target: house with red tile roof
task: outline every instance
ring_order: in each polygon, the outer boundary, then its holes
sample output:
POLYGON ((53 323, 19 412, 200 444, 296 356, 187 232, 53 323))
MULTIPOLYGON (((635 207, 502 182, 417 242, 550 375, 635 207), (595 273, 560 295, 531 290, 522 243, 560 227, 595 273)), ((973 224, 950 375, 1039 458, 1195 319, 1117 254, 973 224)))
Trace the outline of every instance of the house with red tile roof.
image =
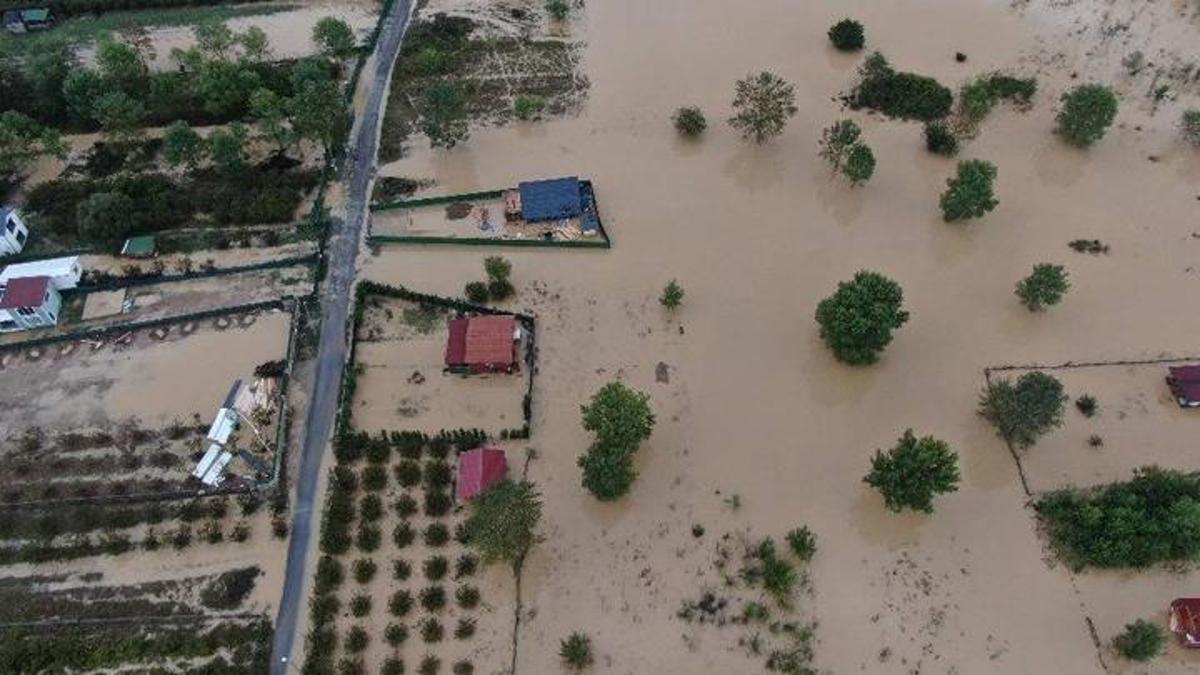
POLYGON ((9 279, 0 294, 0 332, 8 332, 46 326, 54 326, 57 322, 61 307, 61 296, 47 275, 9 279))
POLYGON ((475 373, 500 372, 511 373, 519 370, 518 357, 518 347, 521 336, 520 328, 513 315, 487 315, 452 319, 449 324, 445 362, 447 369, 453 372, 475 373))

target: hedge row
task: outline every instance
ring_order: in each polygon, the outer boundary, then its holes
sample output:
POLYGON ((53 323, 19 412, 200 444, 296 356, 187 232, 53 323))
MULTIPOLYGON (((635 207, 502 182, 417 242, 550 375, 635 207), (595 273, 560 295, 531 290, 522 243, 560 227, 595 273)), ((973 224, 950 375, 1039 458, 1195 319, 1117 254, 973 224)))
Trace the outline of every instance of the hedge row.
MULTIPOLYGON (((48 6, 57 19, 91 13, 98 14, 112 11, 204 6, 231 4, 228 0, 52 0, 40 3, 27 0, 0 0, 0 9, 21 8, 33 6, 48 6)), ((256 2, 266 0, 238 0, 238 3, 256 2)))

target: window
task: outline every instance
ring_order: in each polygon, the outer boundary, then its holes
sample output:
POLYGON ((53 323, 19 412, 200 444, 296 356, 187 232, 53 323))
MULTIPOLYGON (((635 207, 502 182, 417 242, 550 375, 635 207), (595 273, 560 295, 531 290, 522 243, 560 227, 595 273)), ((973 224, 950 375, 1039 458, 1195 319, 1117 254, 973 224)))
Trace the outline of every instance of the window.
POLYGON ((19 315, 26 316, 30 316, 35 314, 35 309, 28 307, 21 307, 16 309, 19 315))
POLYGON ((6 227, 7 231, 11 233, 15 231, 16 225, 15 219, 11 217, 6 219, 6 227))
POLYGON ((26 240, 27 236, 24 231, 20 231, 16 233, 16 239, 18 243, 23 246, 26 240))
POLYGON ((16 328, 17 326, 16 322, 11 320, 0 320, 0 329, 5 330, 16 328))

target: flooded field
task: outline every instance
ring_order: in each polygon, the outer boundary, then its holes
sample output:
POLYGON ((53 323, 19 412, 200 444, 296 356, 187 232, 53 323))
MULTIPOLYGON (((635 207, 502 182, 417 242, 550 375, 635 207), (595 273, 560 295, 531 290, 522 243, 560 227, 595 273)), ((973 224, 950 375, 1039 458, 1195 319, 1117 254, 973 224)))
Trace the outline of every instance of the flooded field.
MULTIPOLYGON (((588 175, 602 196, 605 226, 617 244, 611 251, 512 251, 515 308, 538 316, 540 352, 532 444, 540 453, 528 471, 545 495, 544 540, 525 564, 517 661, 520 672, 557 672, 559 641, 575 629, 591 635, 598 663, 611 672, 746 672, 761 665, 730 634, 694 631, 675 617, 681 603, 712 587, 712 540, 728 532, 777 537, 804 524, 818 535, 808 608, 817 619, 816 664, 833 672, 1099 673, 1116 659, 1093 642, 1086 616, 1103 644, 1135 617, 1164 621, 1167 602, 1197 590, 1188 575, 1074 573, 1049 560, 1007 449, 975 411, 985 367, 997 364, 1191 357, 1200 317, 1187 311, 1197 281, 1195 215, 1200 156, 1178 140, 1178 113, 1198 101, 1182 86, 1154 106, 1123 78, 1120 49, 1089 57, 1109 32, 1093 28, 1113 4, 936 0, 918 4, 761 1, 751 9, 713 0, 592 3, 560 30, 584 44, 581 67, 591 87, 578 117, 529 124, 473 127, 469 141, 449 151, 431 151, 422 136, 411 137, 408 157, 381 168, 380 174, 437 181, 437 195, 488 189, 534 176, 588 175), (937 199, 955 163, 925 152, 920 126, 842 110, 838 97, 852 86, 861 57, 829 48, 825 30, 847 14, 865 23, 868 50, 880 49, 899 68, 932 76, 955 89, 973 76, 998 69, 1039 75, 1039 91, 1028 113, 998 106, 959 155, 996 163, 998 208, 980 221, 958 226, 941 222, 937 199), (576 459, 591 442, 579 423, 579 404, 613 377, 650 394, 659 423, 638 456, 633 494, 614 504, 598 503, 580 487, 576 459), (837 362, 821 342, 812 316, 818 302, 861 268, 882 272, 902 285, 910 318, 878 365, 854 369, 837 362), (944 439, 960 454, 960 490, 939 500, 934 515, 893 515, 862 480, 875 449, 890 447, 907 428, 944 439), (795 84, 799 110, 781 137, 760 147, 742 140, 726 125, 735 80, 766 68, 795 84), (1115 127, 1095 148, 1076 151, 1052 133, 1059 94, 1083 81, 1113 82, 1126 94, 1115 127), (858 121, 879 162, 872 182, 856 190, 834 176, 816 154, 822 129, 843 116, 858 121), (1031 314, 1013 296, 1014 283, 1041 261, 1065 265, 1073 285, 1060 307, 1031 314), (700 105, 711 125, 697 143, 678 138, 668 118, 683 105, 700 105), (684 307, 668 317, 656 297, 672 277, 687 290, 684 307), (1110 245, 1108 255, 1075 254, 1066 244, 1082 237, 1110 245), (1047 49, 1070 52, 1069 58, 1046 58, 1047 49)), ((1078 446, 1087 429, 1072 408, 1066 425, 1029 451, 1046 486, 1127 476, 1139 449, 1150 460, 1187 465, 1174 449, 1196 420, 1164 402, 1154 376, 1117 370, 1062 376, 1073 397, 1088 390, 1101 401, 1102 454, 1078 446)), ((487 250, 384 247, 364 263, 365 277, 453 296, 475 275, 487 250)), ((1156 44, 1156 59, 1186 51, 1196 38, 1195 10, 1173 1, 1151 5, 1127 29, 1156 44), (1172 31, 1148 34, 1170 18, 1172 31)), ((1197 655, 1173 648, 1150 672, 1190 672, 1200 668, 1197 655)), ((385 395, 395 400, 414 390, 397 377, 385 395)))

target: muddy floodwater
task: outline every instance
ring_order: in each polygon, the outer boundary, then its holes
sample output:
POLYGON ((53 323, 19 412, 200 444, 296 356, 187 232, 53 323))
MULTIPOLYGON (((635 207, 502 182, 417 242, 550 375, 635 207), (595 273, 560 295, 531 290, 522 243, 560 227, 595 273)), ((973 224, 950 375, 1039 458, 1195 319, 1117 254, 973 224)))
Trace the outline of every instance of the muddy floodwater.
MULTIPOLYGON (((727 531, 777 537, 805 523, 819 538, 804 612, 817 621, 816 665, 834 672, 1099 673, 1117 657, 1094 643, 1085 618, 1094 616, 1103 645, 1128 621, 1143 617, 1163 623, 1170 599, 1198 592, 1197 576, 1159 573, 1134 578, 1071 572, 1044 551, 1011 455, 975 411, 985 366, 1200 356, 1200 313, 1191 310, 1200 284, 1199 153, 1178 139, 1179 111, 1198 102, 1185 88, 1155 108, 1124 74, 1114 45, 1089 62, 1090 42, 1067 40, 1076 26, 1091 26, 1110 4, 939 0, 918 3, 679 0, 589 2, 566 31, 587 43, 582 63, 592 87, 579 117, 499 128, 473 128, 470 140, 454 150, 432 152, 416 137, 406 158, 381 168, 381 174, 437 180, 427 195, 488 189, 534 178, 576 175, 593 180, 611 251, 506 250, 519 293, 510 305, 538 315, 540 352, 531 445, 540 452, 528 470, 545 494, 544 540, 526 564, 518 655, 520 672, 557 673, 559 640, 574 629, 588 632, 605 673, 757 672, 763 664, 736 644, 738 633, 696 628, 674 617, 681 603, 721 584, 712 567, 714 542, 727 531), (883 51, 897 68, 927 74, 956 89, 970 77, 997 69, 1039 75, 1039 91, 1028 113, 998 105, 959 155, 998 165, 997 210, 967 225, 942 223, 937 199, 955 162, 925 152, 920 126, 842 110, 837 97, 851 87, 861 56, 832 51, 824 31, 847 14, 865 23, 868 49, 883 51), (600 504, 580 487, 576 459, 591 441, 579 424, 579 403, 613 377, 650 393, 659 424, 636 458, 639 477, 631 495, 614 504, 600 504), (860 269, 876 270, 900 282, 911 317, 877 365, 855 368, 836 362, 820 341, 813 315, 817 303, 860 269), (945 439, 960 454, 961 490, 938 500, 934 515, 892 515, 862 480, 875 449, 892 446, 906 428, 945 439), (766 68, 795 84, 799 111, 782 136, 760 147, 742 140, 727 126, 734 80, 766 68), (1124 97, 1118 124, 1087 152, 1070 148, 1051 133, 1059 95, 1081 81, 1115 82, 1124 97), (847 115, 858 121, 879 162, 874 178, 858 190, 832 175, 816 154, 822 128, 847 115), (1066 265, 1073 286, 1060 306, 1034 315, 1016 301, 1013 284, 1042 261, 1066 265), (711 125, 698 143, 677 138, 668 117, 682 105, 700 105, 711 125), (656 303, 662 287, 674 277, 688 293, 683 308, 670 317, 656 303), (1105 256, 1074 253, 1068 241, 1098 238, 1111 247, 1105 256)), ((1123 397, 1102 414, 1105 453, 1092 471, 1087 448, 1062 448, 1079 467, 1044 461, 1039 488, 1058 486, 1064 476, 1092 485, 1138 466, 1126 453, 1146 446, 1148 460, 1194 468, 1200 417, 1173 410, 1155 375, 1117 370, 1064 379, 1069 394, 1123 397), (1136 434, 1122 432, 1122 405, 1136 434)), ((494 250, 387 246, 364 263, 365 276, 441 294, 458 294, 494 250)), ((1151 666, 1152 673, 1200 671, 1198 658, 1175 648, 1151 666)), ((1075 420, 1030 455, 1086 440, 1083 421, 1075 420)), ((1150 9, 1191 24, 1181 35, 1197 44, 1197 18, 1180 2, 1150 9)))

